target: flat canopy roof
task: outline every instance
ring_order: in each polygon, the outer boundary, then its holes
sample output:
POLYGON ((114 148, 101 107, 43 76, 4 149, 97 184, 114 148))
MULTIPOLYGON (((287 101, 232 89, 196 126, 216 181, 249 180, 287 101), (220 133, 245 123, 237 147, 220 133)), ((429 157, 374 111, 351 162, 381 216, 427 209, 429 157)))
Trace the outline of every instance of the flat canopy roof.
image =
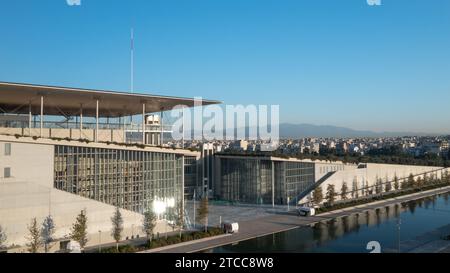
MULTIPOLYGON (((178 105, 183 105, 189 107, 194 107, 194 99, 162 96, 133 93, 75 88, 48 86, 14 83, 0 82, 0 113, 3 112, 11 114, 28 114, 30 105, 33 114, 39 114, 41 110, 41 96, 44 96, 44 114, 47 115, 79 116, 82 104, 83 112, 83 116, 92 117, 96 117, 96 100, 99 100, 99 117, 118 117, 142 114, 144 102, 146 106, 146 113, 153 113, 172 110, 172 108, 178 105)), ((203 100, 201 105, 221 104, 221 101, 203 100)))

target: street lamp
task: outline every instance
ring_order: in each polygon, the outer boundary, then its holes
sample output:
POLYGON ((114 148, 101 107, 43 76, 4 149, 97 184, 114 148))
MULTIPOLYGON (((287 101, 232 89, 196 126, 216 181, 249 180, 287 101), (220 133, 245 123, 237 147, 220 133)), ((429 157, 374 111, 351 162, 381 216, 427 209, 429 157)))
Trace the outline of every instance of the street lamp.
POLYGON ((194 201, 194 221, 193 226, 194 224, 194 231, 196 228, 196 191, 194 188, 194 193, 193 197, 194 201))
POLYGON ((397 225, 398 231, 398 253, 401 253, 401 232, 400 234, 401 230, 401 219, 400 217, 402 216, 399 216, 397 225))
POLYGON ((97 231, 99 232, 99 252, 100 254, 102 250, 101 245, 101 230, 97 231))

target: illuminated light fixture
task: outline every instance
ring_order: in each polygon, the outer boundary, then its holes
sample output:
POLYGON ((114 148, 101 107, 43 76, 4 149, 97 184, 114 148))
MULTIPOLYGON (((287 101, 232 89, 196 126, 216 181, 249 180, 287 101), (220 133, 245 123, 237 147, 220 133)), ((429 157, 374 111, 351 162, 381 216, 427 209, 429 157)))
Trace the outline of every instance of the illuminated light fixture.
POLYGON ((175 206, 175 200, 174 198, 170 198, 166 200, 166 203, 167 207, 172 208, 176 207, 175 206))
POLYGON ((153 208, 154 212, 158 215, 164 214, 166 210, 166 206, 165 202, 157 200, 155 200, 153 204, 153 208))

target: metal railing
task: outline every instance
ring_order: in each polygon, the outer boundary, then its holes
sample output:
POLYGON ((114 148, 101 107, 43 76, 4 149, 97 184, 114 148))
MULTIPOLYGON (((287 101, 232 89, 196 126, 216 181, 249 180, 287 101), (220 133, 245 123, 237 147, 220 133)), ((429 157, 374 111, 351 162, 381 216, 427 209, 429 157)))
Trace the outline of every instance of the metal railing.
MULTIPOLYGON (((99 123, 98 125, 100 130, 123 130, 129 132, 142 132, 142 124, 137 124, 135 123, 131 124, 109 123, 99 123)), ((78 122, 64 121, 60 122, 56 121, 43 121, 43 128, 50 129, 80 129, 80 123, 78 122)), ((30 125, 29 122, 19 121, 0 121, 0 128, 7 128, 28 129, 30 125)), ((145 132, 158 132, 171 133, 173 130, 172 125, 163 125, 161 129, 161 125, 145 125, 145 132)), ((95 130, 97 127, 97 123, 93 122, 83 122, 82 129, 88 129, 95 130)), ((40 129, 40 121, 31 121, 31 129, 40 129)))

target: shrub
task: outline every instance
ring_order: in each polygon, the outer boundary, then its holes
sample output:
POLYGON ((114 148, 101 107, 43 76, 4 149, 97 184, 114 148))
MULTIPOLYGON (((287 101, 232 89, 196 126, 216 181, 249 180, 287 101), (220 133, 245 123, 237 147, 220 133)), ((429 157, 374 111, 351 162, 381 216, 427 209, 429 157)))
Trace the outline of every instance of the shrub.
POLYGON ((135 253, 137 250, 134 246, 130 245, 123 245, 125 246, 120 246, 119 248, 119 252, 122 253, 135 253))
POLYGON ((194 239, 192 235, 190 234, 183 234, 182 237, 182 242, 192 241, 194 239))

